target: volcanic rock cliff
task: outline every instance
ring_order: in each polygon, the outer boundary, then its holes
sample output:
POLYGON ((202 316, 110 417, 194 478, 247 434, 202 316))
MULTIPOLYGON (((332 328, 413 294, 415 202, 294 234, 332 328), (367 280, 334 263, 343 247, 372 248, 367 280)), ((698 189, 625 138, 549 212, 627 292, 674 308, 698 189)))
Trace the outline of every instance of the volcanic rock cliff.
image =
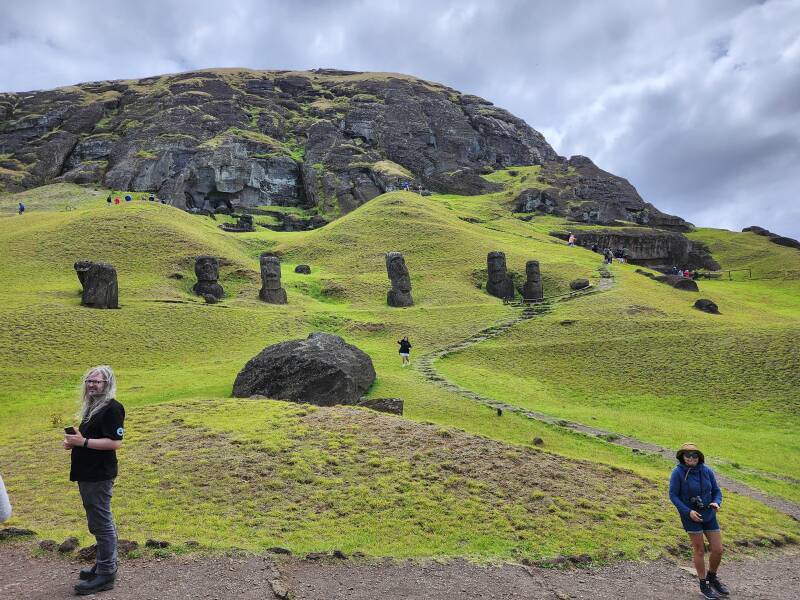
POLYGON ((473 194, 497 189, 479 176, 496 168, 541 164, 546 190, 534 190, 520 201, 520 209, 562 213, 580 221, 607 223, 619 219, 674 229, 690 228, 682 219, 662 213, 644 201, 627 181, 602 171, 584 157, 560 158, 541 135, 515 116, 485 100, 442 85, 399 74, 351 72, 325 69, 303 72, 215 69, 134 80, 93 82, 47 91, 0 94, 0 191, 17 191, 57 181, 100 183, 112 189, 154 192, 173 205, 189 209, 224 210, 268 204, 303 207, 331 217, 346 213, 374 197, 407 184, 442 192, 473 194))

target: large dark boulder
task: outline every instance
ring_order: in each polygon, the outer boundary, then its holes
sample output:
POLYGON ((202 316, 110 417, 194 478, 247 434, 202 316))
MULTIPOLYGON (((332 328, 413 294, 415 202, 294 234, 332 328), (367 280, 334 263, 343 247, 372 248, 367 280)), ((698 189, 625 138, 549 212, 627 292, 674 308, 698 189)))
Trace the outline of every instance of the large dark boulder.
POLYGON ((654 278, 657 282, 664 283, 679 290, 697 292, 699 291, 697 284, 693 279, 685 277, 681 275, 661 275, 654 278))
POLYGON ((311 334, 306 340, 292 340, 269 346, 248 362, 236 378, 233 388, 233 397, 249 397, 255 395, 262 395, 270 398, 328 406, 339 404, 357 404, 373 383, 376 376, 370 357, 358 348, 347 343, 340 337, 320 332, 311 334))
POLYGON ((311 269, 309 265, 304 264, 300 264, 295 267, 295 273, 302 274, 309 274, 311 273, 311 269))
POLYGON ((81 304, 88 307, 104 309, 114 309, 119 308, 118 301, 118 293, 117 272, 113 265, 106 263, 92 263, 88 270, 84 274, 82 299, 81 304))
POLYGON ((720 314, 718 307, 714 302, 708 299, 699 299, 694 303, 694 307, 701 311, 706 312, 712 314, 720 314))
POLYGON ((584 289, 589 287, 590 283, 588 279, 584 278, 580 278, 574 280, 570 282, 570 289, 575 291, 584 289))

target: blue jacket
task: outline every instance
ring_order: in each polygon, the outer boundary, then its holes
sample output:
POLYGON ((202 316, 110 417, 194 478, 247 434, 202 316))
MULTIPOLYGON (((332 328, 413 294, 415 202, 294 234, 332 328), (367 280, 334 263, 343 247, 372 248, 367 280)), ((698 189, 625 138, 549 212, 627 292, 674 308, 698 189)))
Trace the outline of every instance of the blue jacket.
MULTIPOLYGON (((722 502, 722 496, 721 491, 717 484, 713 471, 702 462, 696 467, 690 468, 684 464, 677 464, 670 477, 669 492, 670 499, 682 516, 687 517, 692 509, 690 505, 690 498, 697 496, 701 497, 706 507, 714 501, 721 506, 722 502)), ((700 512, 705 521, 713 509, 707 509, 700 512)))

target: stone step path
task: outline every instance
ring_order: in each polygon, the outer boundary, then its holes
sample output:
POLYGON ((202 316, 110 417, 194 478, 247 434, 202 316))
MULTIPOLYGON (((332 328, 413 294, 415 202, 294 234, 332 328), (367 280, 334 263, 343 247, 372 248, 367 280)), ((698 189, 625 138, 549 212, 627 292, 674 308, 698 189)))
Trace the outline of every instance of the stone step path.
MULTIPOLYGON (((675 450, 666 448, 628 436, 519 407, 478 393, 447 380, 433 365, 436 360, 466 349, 501 335, 513 327, 525 321, 551 312, 556 303, 578 297, 606 291, 613 287, 613 278, 603 276, 597 286, 536 304, 524 305, 520 314, 509 320, 483 329, 464 340, 458 341, 426 355, 416 361, 416 368, 427 380, 448 391, 489 407, 516 414, 554 426, 561 427, 587 435, 602 439, 607 442, 631 449, 635 453, 646 453, 658 455, 671 462, 675 460, 675 450)), ((728 490, 757 500, 800 521, 800 505, 781 498, 768 495, 726 475, 716 473, 718 484, 728 490)), ((773 478, 781 478, 774 475, 753 470, 751 472, 773 478)))

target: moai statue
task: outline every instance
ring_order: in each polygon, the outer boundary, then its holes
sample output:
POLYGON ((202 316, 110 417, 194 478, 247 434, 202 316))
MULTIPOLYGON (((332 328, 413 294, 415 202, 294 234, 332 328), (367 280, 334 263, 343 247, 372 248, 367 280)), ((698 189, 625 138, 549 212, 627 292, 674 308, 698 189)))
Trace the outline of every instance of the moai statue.
POLYGON ((239 216, 237 220, 236 227, 244 231, 254 231, 254 225, 253 216, 249 214, 244 214, 239 216))
POLYGON ((76 272, 77 276, 82 287, 84 286, 86 274, 94 263, 91 261, 82 260, 74 263, 74 268, 76 272))
POLYGON ((83 283, 82 305, 95 308, 106 309, 114 309, 119 308, 118 303, 118 291, 117 274, 113 265, 106 263, 93 263, 85 273, 83 283))
POLYGON ((526 262, 526 281, 522 288, 522 295, 525 301, 539 301, 543 299, 543 287, 541 278, 539 262, 535 260, 531 260, 526 262))
POLYGON ((287 304, 287 298, 286 292, 281 286, 281 271, 279 258, 270 253, 263 253, 260 257, 260 265, 262 284, 259 294, 260 299, 266 302, 274 304, 287 304))
POLYGON ((487 271, 488 277, 486 289, 489 294, 502 299, 513 298, 514 294, 513 282, 507 272, 506 261, 504 252, 494 251, 487 254, 487 271))
POLYGON ((413 305, 413 300, 411 294, 411 282, 409 273, 402 254, 398 252, 390 252, 386 254, 386 265, 388 276, 391 282, 391 288, 387 295, 387 302, 389 306, 398 307, 404 307, 413 305))
POLYGON ((197 278, 197 282, 192 289, 199 296, 213 296, 215 300, 221 299, 224 293, 222 286, 218 283, 219 273, 219 266, 218 261, 215 257, 209 256, 200 256, 196 258, 195 267, 195 273, 197 278))

